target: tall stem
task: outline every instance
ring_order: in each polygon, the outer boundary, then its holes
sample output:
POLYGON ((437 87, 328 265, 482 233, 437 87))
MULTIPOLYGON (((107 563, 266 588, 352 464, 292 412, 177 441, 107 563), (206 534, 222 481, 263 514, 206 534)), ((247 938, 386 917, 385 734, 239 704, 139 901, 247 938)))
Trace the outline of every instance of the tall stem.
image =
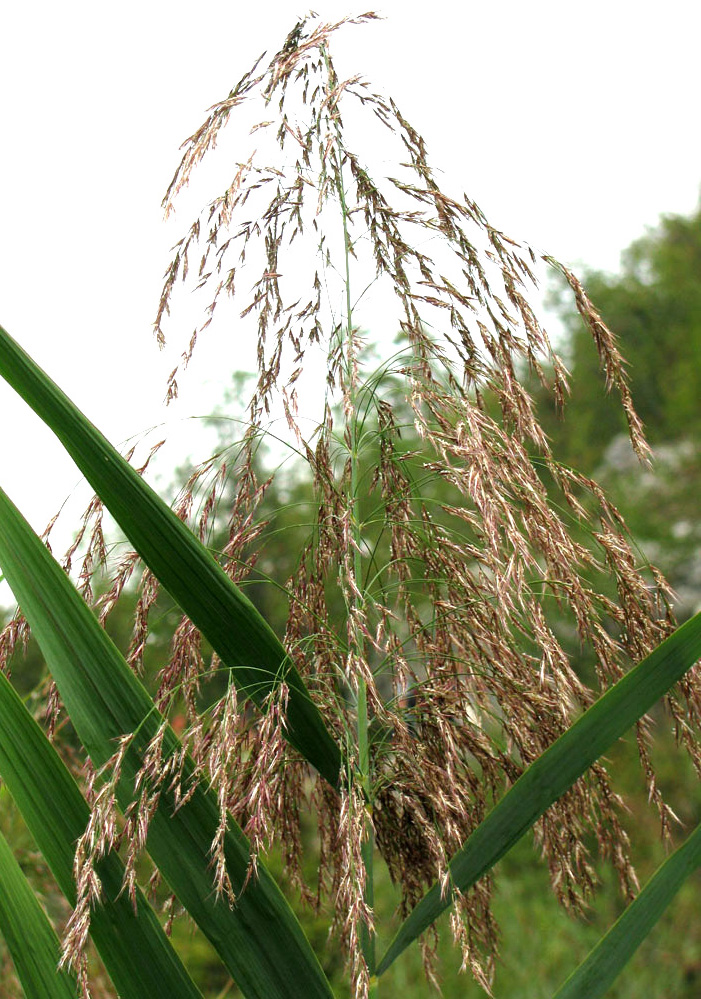
MULTIPOLYGON (((350 525, 353 547, 352 555, 354 583, 357 593, 362 577, 361 528, 358 513, 359 492, 358 487, 359 466, 358 433, 355 399, 356 376, 355 351, 353 331, 350 268, 351 245, 348 224, 348 211, 342 177, 341 138, 338 122, 331 107, 330 111, 336 135, 336 144, 334 150, 336 187, 342 214, 345 270, 345 344, 347 432, 350 466, 350 525)), ((358 675, 356 722, 359 778, 369 810, 372 802, 372 787, 370 763, 367 683, 362 675, 358 675)), ((369 811, 365 822, 362 856, 365 873, 364 901, 371 912, 374 907, 374 833, 369 811)), ((370 977, 369 999, 379 996, 375 975, 376 958, 375 949, 375 932, 364 923, 361 929, 361 947, 370 977)), ((325 50, 323 52, 330 84, 336 78, 325 50)), ((357 655, 363 656, 363 636, 353 636, 357 655)))

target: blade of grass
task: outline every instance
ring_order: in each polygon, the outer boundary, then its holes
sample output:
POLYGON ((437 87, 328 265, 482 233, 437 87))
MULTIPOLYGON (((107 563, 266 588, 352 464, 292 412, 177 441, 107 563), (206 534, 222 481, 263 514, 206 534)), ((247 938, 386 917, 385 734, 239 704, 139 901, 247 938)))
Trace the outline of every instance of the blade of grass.
MULTIPOLYGON (((594 762, 674 685, 701 656, 701 614, 697 614, 678 629, 601 697, 544 753, 524 772, 449 862, 450 883, 461 892, 466 891, 511 849, 539 818, 594 762)), ((378 976, 452 904, 453 893, 450 887, 443 893, 436 883, 419 902, 402 924, 378 966, 378 976)))
MULTIPOLYGON (((330 999, 332 993, 322 970, 292 910, 264 865, 258 863, 258 876, 249 879, 249 844, 239 827, 230 820, 224 846, 228 872, 237 895, 235 907, 215 897, 211 867, 211 847, 218 825, 219 814, 215 796, 195 780, 194 762, 185 757, 181 787, 192 793, 183 804, 170 784, 161 788, 158 806, 150 822, 147 847, 170 886, 213 945, 244 994, 252 999, 330 999)), ((98 769, 111 758, 122 735, 133 733, 123 760, 116 796, 123 811, 133 800, 135 779, 147 748, 165 724, 150 698, 65 574, 4 493, 0 489, 0 564, 41 648, 80 740, 98 769)), ((164 763, 182 750, 172 728, 166 726, 161 749, 164 763)))
POLYGON ((77 999, 77 986, 75 980, 66 970, 57 971, 60 954, 60 943, 50 923, 4 837, 0 834, 0 930, 5 939, 19 979, 27 999, 77 999))
POLYGON ((555 995, 553 999, 600 999, 647 936, 681 887, 686 878, 701 865, 701 824, 676 851, 661 865, 636 898, 555 995))
POLYGON ((334 787, 338 784, 342 761, 340 751, 275 633, 244 594, 237 588, 207 550, 152 489, 0 325, 0 374, 55 433, 145 562, 216 651, 224 665, 230 668, 238 689, 260 706, 283 677, 289 689, 286 738, 334 787))
MULTIPOLYGON (((77 785, 54 748, 22 702, 5 675, 0 673, 0 775, 65 897, 73 907, 76 901, 73 867, 75 844, 88 825, 89 809, 77 785)), ((92 911, 91 935, 119 995, 124 999, 141 999, 161 995, 189 999, 201 999, 201 993, 187 973, 148 902, 139 889, 136 893, 136 908, 122 888, 124 868, 118 856, 111 852, 98 864, 97 871, 103 887, 102 903, 92 911)))

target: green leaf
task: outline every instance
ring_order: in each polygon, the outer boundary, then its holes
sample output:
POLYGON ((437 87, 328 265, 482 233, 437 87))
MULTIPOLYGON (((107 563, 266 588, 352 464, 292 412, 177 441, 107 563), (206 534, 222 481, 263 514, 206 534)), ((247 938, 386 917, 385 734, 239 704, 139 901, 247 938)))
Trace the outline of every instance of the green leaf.
POLYGON ((57 971, 60 954, 60 943, 50 923, 4 837, 0 834, 0 929, 5 939, 19 979, 27 999, 76 999, 77 989, 75 979, 64 969, 57 971))
POLYGON ((555 995, 554 999, 597 999, 603 995, 652 929, 689 875, 701 865, 701 825, 697 827, 685 842, 661 865, 636 898, 555 995))
MULTIPOLYGON (((182 787, 192 793, 183 804, 170 786, 161 787, 158 805, 149 825, 148 850, 170 886, 214 946, 244 994, 252 999, 330 999, 332 993, 322 970, 292 910, 264 865, 258 863, 258 877, 246 881, 249 868, 249 844, 240 829, 231 819, 224 843, 228 872, 237 895, 235 907, 214 896, 210 852, 220 816, 214 794, 195 781, 193 760, 184 758, 182 787)), ((134 797, 134 781, 148 747, 164 723, 149 696, 65 574, 4 493, 0 489, 0 564, 43 652, 73 724, 94 765, 99 768, 114 755, 117 742, 124 734, 133 733, 124 757, 117 792, 120 808, 126 809, 134 797)), ((161 754, 164 762, 183 750, 172 729, 166 725, 161 754)))
MULTIPOLYGON (((603 695, 551 746, 525 771, 450 861, 449 869, 452 885, 462 892, 466 891, 509 851, 537 820, 601 755, 663 696, 701 656, 701 614, 697 614, 677 630, 648 656, 603 695)), ((381 975, 405 948, 424 932, 452 903, 452 891, 441 892, 440 884, 435 884, 419 902, 402 924, 377 968, 377 976, 381 975)))
MULTIPOLYGON (((0 673, 0 775, 64 895, 73 907, 76 901, 73 867, 75 845, 88 823, 89 809, 77 785, 54 748, 22 702, 5 675, 0 673)), ((158 995, 201 999, 201 993, 190 978, 142 892, 136 889, 136 911, 127 894, 122 891, 124 868, 118 856, 111 852, 96 866, 103 890, 103 902, 92 911, 91 935, 117 991, 123 999, 145 999, 158 995)))
POLYGON ((327 729, 302 680, 272 629, 199 541, 94 426, 0 326, 0 373, 55 433, 148 566, 214 648, 224 665, 230 668, 237 687, 260 706, 283 677, 289 688, 286 738, 334 787, 338 785, 341 768, 341 752, 327 729))

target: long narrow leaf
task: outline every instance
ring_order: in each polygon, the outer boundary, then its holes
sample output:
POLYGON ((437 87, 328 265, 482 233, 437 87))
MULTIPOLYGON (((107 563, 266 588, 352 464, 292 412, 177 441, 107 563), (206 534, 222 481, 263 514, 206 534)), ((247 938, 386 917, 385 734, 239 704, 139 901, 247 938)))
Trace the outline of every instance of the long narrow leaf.
POLYGON ((58 938, 4 837, 0 834, 0 931, 5 939, 19 979, 27 999, 76 999, 77 989, 75 979, 65 970, 57 972, 60 950, 58 938))
MULTIPOLYGON (((605 752, 676 683, 701 656, 701 614, 697 614, 677 630, 648 656, 603 695, 544 753, 525 771, 450 861, 449 869, 452 885, 462 892, 467 890, 510 850, 548 808, 605 752)), ((404 949, 426 930, 452 903, 452 891, 441 892, 440 884, 435 884, 419 902, 402 924, 378 966, 377 974, 381 975, 404 949)))
POLYGON ((0 374, 56 434, 147 565, 212 645, 224 665, 230 668, 237 687, 259 705, 283 676, 289 688, 286 735, 292 745, 334 786, 338 783, 341 766, 340 752, 278 638, 253 605, 232 582, 203 545, 67 397, 0 326, 0 374))
MULTIPOLYGON (((292 910, 264 865, 259 863, 257 877, 247 880, 250 846, 237 825, 231 820, 224 845, 228 872, 237 895, 235 907, 216 897, 213 887, 210 850, 217 830, 219 817, 216 798, 198 782, 194 788, 194 763, 187 757, 183 769, 183 787, 192 792, 187 801, 178 805, 175 790, 161 788, 158 806, 151 820, 147 844, 150 853, 177 896, 213 944, 244 994, 252 999, 330 999, 331 989, 292 910)), ((0 489, 0 564, 43 652, 78 735, 97 768, 113 756, 117 740, 127 733, 134 733, 123 760, 117 794, 122 810, 133 800, 135 778, 148 747, 164 724, 148 695, 57 563, 4 493, 0 489)), ((162 744, 163 761, 182 751, 173 730, 166 726, 162 744)))
MULTIPOLYGON (((88 824, 89 808, 73 778, 39 726, 28 711, 4 674, 0 674, 0 774, 27 826, 53 874, 59 887, 71 905, 75 905, 76 895, 73 873, 74 846, 88 824)), ((141 890, 136 891, 136 909, 122 888, 124 868, 118 856, 111 852, 98 865, 97 872, 102 884, 103 898, 92 914, 91 935, 119 995, 124 999, 150 999, 155 996, 201 999, 201 994, 187 973, 141 890)))
POLYGON ((693 833, 658 869, 637 897, 555 995, 554 999, 600 999, 647 936, 681 887, 685 879, 701 865, 701 826, 697 826, 693 833))

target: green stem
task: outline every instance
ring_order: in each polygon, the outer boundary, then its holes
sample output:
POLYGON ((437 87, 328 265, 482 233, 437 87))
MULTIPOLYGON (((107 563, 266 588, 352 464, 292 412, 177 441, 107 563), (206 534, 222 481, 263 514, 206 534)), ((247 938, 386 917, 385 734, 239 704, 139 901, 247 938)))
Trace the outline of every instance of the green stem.
MULTIPOLYGON (((358 682, 357 725, 360 776, 367 801, 370 810, 371 792, 370 769, 368 737, 367 687, 365 682, 361 677, 358 682)), ((369 909, 374 911, 374 869, 373 865, 374 853, 374 833, 369 813, 365 825, 365 839, 362 846, 362 857, 365 870, 365 882, 364 899, 369 909)), ((361 944, 364 957, 370 973, 373 978, 376 964, 376 935, 363 923, 361 934, 361 944)), ((375 983, 369 995, 377 995, 377 987, 375 983)))
MULTIPOLYGON (((334 150, 336 185, 342 216, 344 244, 346 304, 345 343, 346 380, 349 405, 348 441, 350 465, 350 513, 353 544, 353 572, 355 585, 359 586, 362 579, 361 533, 358 515, 358 456, 358 431, 355 402, 355 386, 356 378, 353 333, 350 270, 350 237, 348 227, 348 211, 342 179, 341 138, 338 123, 331 108, 337 142, 334 150)), ((370 765, 367 684, 363 677, 359 675, 357 695, 357 739, 359 778, 368 807, 371 808, 372 796, 370 765)), ((365 837, 362 847, 362 856, 365 873, 364 901, 370 910, 374 909, 374 885, 373 874, 374 834, 369 811, 365 824, 365 837)), ((374 975, 376 962, 376 933, 363 923, 361 930, 361 948, 371 979, 369 996, 374 999, 378 996, 378 985, 374 975)), ((322 48, 330 85, 335 77, 326 50, 322 48)), ((356 641, 358 656, 362 655, 362 636, 356 641)))

